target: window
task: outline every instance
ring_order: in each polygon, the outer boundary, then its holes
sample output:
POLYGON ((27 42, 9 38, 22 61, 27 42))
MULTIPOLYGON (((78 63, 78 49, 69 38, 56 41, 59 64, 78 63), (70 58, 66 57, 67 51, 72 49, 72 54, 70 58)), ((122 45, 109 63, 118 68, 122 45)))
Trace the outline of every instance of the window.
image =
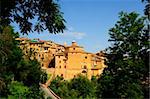
POLYGON ((30 52, 31 51, 34 49, 30 48, 30 52))
POLYGON ((63 74, 61 74, 61 77, 63 77, 63 74))
POLYGON ((87 66, 83 65, 85 66, 82 68, 87 69, 87 66))
POLYGON ((85 59, 87 59, 87 56, 85 56, 85 59))
POLYGON ((58 56, 59 58, 61 57, 59 56, 58 56))
POLYGON ((75 50, 75 48, 72 49, 75 50))
POLYGON ((87 73, 84 69, 82 72, 83 73, 87 73))
POLYGON ((47 46, 46 48, 45 46, 44 50, 48 50, 47 46))
POLYGON ((66 66, 63 67, 66 68, 66 66))
POLYGON ((58 67, 61 68, 61 67, 62 66, 58 67))
POLYGON ((61 63, 61 61, 58 62, 61 63))

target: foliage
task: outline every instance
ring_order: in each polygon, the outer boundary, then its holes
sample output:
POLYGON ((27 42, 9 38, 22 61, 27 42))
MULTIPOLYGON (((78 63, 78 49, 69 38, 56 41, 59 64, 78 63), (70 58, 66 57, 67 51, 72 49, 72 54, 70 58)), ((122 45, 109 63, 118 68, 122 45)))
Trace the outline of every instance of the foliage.
MULTIPOLYGON (((149 52, 146 51, 149 49, 149 46, 144 50, 143 51, 141 54, 142 58, 146 64, 147 72, 145 72, 143 80, 144 84, 143 82, 142 87, 144 93, 144 97, 147 98, 149 98, 149 92, 150 88, 149 83, 150 85, 149 78, 149 74, 150 74, 148 70, 149 70, 149 54, 150 56, 149 52)), ((144 15, 145 13, 146 19, 145 23, 146 25, 144 29, 145 33, 145 37, 144 35, 143 39, 147 39, 148 41, 149 37, 150 29, 150 23, 149 25, 150 21, 150 0, 143 0, 141 1, 145 3, 144 15)), ((147 43, 143 43, 143 45, 145 44, 147 43)), ((148 43, 147 45, 149 45, 148 43)))
POLYGON ((17 94, 21 94, 22 93, 18 93, 14 90, 10 90, 12 89, 19 88, 25 88, 22 86, 27 86, 29 89, 30 94, 28 94, 28 97, 33 98, 41 98, 42 96, 42 94, 39 89, 39 83, 44 83, 46 80, 47 76, 45 72, 41 71, 41 69, 40 65, 37 61, 37 60, 24 59, 23 56, 21 49, 18 46, 19 42, 14 39, 19 36, 18 33, 14 33, 13 28, 9 26, 5 26, 7 27, 1 27, 2 32, 0 34, 0 48, 1 46, 0 53, 0 58, 1 56, 0 65, 0 96, 5 97, 9 96, 10 97, 12 98, 13 93, 17 94), (13 81, 17 81, 18 82, 13 82, 13 81), (10 88, 9 86, 10 84, 10 88), (21 84, 22 83, 24 84, 21 84))
POLYGON ((106 65, 109 67, 104 70, 104 71, 101 77, 99 78, 98 83, 99 83, 98 88, 97 95, 98 97, 107 98, 143 98, 143 94, 141 85, 144 74, 148 72, 147 68, 147 64, 143 59, 142 55, 144 50, 146 54, 147 52, 148 54, 148 40, 146 36, 145 38, 145 32, 143 31, 145 18, 143 17, 139 17, 139 15, 134 12, 128 13, 130 14, 121 12, 119 17, 120 19, 115 25, 114 27, 109 30, 110 38, 112 39, 108 40, 114 43, 113 44, 109 49, 108 48, 106 65))
POLYGON ((150 22, 150 11, 149 13, 150 7, 150 0, 143 0, 141 1, 146 3, 144 11, 144 13, 148 18, 150 22))
POLYGON ((17 95, 22 93, 18 93, 16 90, 12 90, 17 88, 22 92, 21 88, 25 89, 27 87, 29 88, 28 92, 30 92, 27 97, 31 99, 33 98, 36 99, 43 98, 42 94, 39 89, 39 83, 43 83, 47 80, 47 76, 45 72, 41 71, 40 64, 34 59, 35 60, 26 59, 22 58, 23 54, 21 50, 18 46, 19 42, 15 40, 19 35, 20 34, 14 32, 12 27, 8 25, 12 22, 16 22, 19 26, 21 31, 24 35, 24 33, 28 34, 30 32, 36 31, 40 32, 44 30, 48 29, 50 33, 57 33, 62 32, 65 28, 64 21, 65 23, 65 21, 62 15, 63 13, 59 11, 60 7, 55 1, 51 0, 0 0, 0 25, 0 58, 0 96, 4 97, 13 98, 17 96, 13 96, 11 95, 17 94, 17 95), (12 81, 16 81, 15 83, 12 81))
POLYGON ((64 80, 60 77, 58 77, 53 80, 50 86, 51 89, 58 95, 62 98, 67 99, 71 99, 76 98, 83 99, 81 98, 88 99, 95 98, 95 93, 96 89, 93 82, 92 82, 87 78, 83 76, 80 75, 76 78, 71 79, 73 80, 67 81, 64 80))
POLYGON ((26 99, 26 98, 29 93, 29 88, 28 87, 23 85, 24 84, 16 81, 12 81, 10 85, 8 87, 10 94, 9 96, 8 94, 8 99, 15 99, 20 98, 18 99, 22 98, 20 99, 26 99))
POLYGON ((78 93, 78 97, 81 98, 79 97, 86 98, 93 98, 95 96, 94 92, 95 94, 94 84, 87 78, 83 76, 79 75, 78 77, 71 80, 70 85, 70 89, 73 89, 77 91, 78 93))
POLYGON ((43 79, 41 78, 44 74, 45 73, 41 71, 41 67, 39 63, 38 64, 37 60, 23 60, 25 59, 22 60, 18 63, 17 68, 15 74, 16 75, 15 80, 22 81, 23 81, 24 84, 28 86, 39 85, 39 82, 43 79))
POLYGON ((13 30, 13 28, 9 26, 5 26, 7 27, 0 27, 2 31, 1 33, 0 31, 0 58, 1 56, 0 63, 0 80, 2 84, 0 84, 0 93, 4 93, 3 94, 7 93, 5 89, 6 89, 8 83, 10 83, 14 76, 13 72, 15 72, 15 68, 17 64, 17 62, 21 60, 22 54, 21 50, 17 47, 18 42, 14 39, 17 37, 18 37, 18 33, 14 33, 13 30))
POLYGON ((0 3, 1 7, 0 14, 0 24, 4 26, 6 26, 10 24, 10 22, 16 22, 19 26, 22 33, 26 33, 26 34, 30 32, 36 31, 40 32, 47 29, 50 33, 54 33, 63 32, 63 31, 65 28, 64 21, 65 23, 65 21, 62 15, 64 13, 60 12, 60 8, 58 4, 53 0, 1 0, 0 3))

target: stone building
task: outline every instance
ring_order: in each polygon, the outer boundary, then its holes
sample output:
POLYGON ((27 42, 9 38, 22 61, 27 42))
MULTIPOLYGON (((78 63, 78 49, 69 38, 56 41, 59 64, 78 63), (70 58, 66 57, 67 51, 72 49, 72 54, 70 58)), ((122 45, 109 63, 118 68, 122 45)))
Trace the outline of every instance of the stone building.
POLYGON ((35 58, 41 63, 42 69, 45 69, 48 74, 50 74, 55 77, 55 76, 59 75, 64 77, 64 79, 70 79, 80 74, 87 76, 89 79, 93 76, 96 76, 101 74, 103 70, 106 66, 104 64, 104 55, 102 52, 95 54, 84 51, 84 48, 80 46, 74 41, 73 40, 72 45, 68 46, 65 44, 63 45, 57 44, 51 41, 44 41, 37 39, 29 40, 31 39, 23 38, 19 38, 15 39, 20 41, 20 48, 24 50, 22 51, 26 54, 23 56, 31 58, 35 58))

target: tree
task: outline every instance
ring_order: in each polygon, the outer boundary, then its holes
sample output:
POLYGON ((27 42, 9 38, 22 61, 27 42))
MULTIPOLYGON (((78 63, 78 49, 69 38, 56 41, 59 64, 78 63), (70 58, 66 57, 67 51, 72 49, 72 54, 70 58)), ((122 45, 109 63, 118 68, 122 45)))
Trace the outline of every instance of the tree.
MULTIPOLYGON (((149 55, 150 55, 148 50, 149 48, 149 46, 146 47, 148 48, 146 48, 142 51, 141 56, 144 61, 148 72, 145 72, 143 80, 143 85, 142 83, 144 94, 144 96, 147 98, 149 98, 149 89, 150 91, 149 83, 150 85, 149 78, 150 80, 149 75, 150 77, 149 73, 150 75, 149 68, 150 64, 149 63, 149 55)), ((145 39, 149 40, 150 26, 149 22, 150 24, 150 0, 143 0, 141 1, 145 3, 145 6, 144 13, 146 17, 145 24, 146 24, 144 28, 145 35, 144 33, 145 36, 143 36, 143 39, 145 39)), ((143 45, 148 45, 150 44, 146 44, 144 41, 143 45)))
MULTIPOLYGON (((44 73, 41 69, 41 67, 38 61, 34 59, 35 60, 31 60, 23 59, 19 62, 17 63, 19 64, 17 64, 15 72, 14 71, 15 76, 14 80, 21 81, 26 85, 29 86, 35 86, 33 85, 39 86, 39 84, 42 80, 42 78, 45 74, 44 73)), ((45 82, 44 80, 43 82, 45 82)))
MULTIPOLYGON (((39 89, 39 83, 41 82, 45 82, 46 80, 46 76, 44 72, 42 70, 41 72, 41 67, 37 60, 24 59, 23 56, 23 54, 21 50, 18 46, 19 42, 14 39, 17 37, 18 37, 18 33, 16 33, 14 32, 12 27, 10 26, 6 26, 1 28, 2 32, 0 32, 0 49, 0 58, 1 56, 0 63, 0 96, 5 97, 9 96, 10 90, 8 87, 9 84, 10 86, 13 81, 17 81, 19 83, 23 83, 23 86, 27 86, 29 88, 30 94, 28 94, 28 97, 33 98, 41 98, 42 96, 42 95, 39 89), (44 81, 43 79, 44 77, 44 81)), ((15 85, 13 83, 14 87, 10 87, 12 88, 16 88, 15 85)), ((13 89, 11 92, 14 91, 13 89)), ((18 84, 17 85, 18 87, 18 84)))
POLYGON ((54 33, 63 32, 63 31, 65 28, 64 21, 65 23, 65 21, 62 15, 64 13, 60 12, 60 8, 58 4, 52 0, 1 0, 0 3, 0 24, 4 26, 6 26, 10 24, 11 22, 15 22, 20 25, 19 26, 22 33, 26 33, 27 34, 32 31, 33 33, 33 30, 36 31, 40 32, 47 29, 50 33, 54 33))
POLYGON ((148 40, 146 36, 145 38, 145 32, 143 31, 145 18, 143 17, 139 17, 139 15, 134 12, 128 13, 130 14, 121 12, 119 15, 120 20, 116 23, 114 27, 109 30, 110 37, 109 41, 113 42, 113 44, 109 49, 108 48, 106 65, 109 67, 105 69, 101 77, 99 78, 98 83, 99 83, 98 88, 98 92, 97 96, 99 97, 106 98, 143 98, 143 94, 141 84, 142 84, 142 80, 145 72, 149 72, 146 69, 146 64, 143 60, 141 55, 144 50, 148 51, 147 46, 148 48, 148 40))
POLYGON ((8 94, 8 99, 18 99, 16 98, 21 99, 26 99, 26 98, 29 93, 29 88, 28 87, 23 85, 24 84, 16 81, 12 81, 10 85, 8 87, 10 94, 9 96, 8 94))
POLYGON ((57 77, 57 78, 53 80, 50 86, 50 87, 56 94, 62 98, 67 99, 75 99, 73 98, 77 99, 75 98, 84 99, 82 98, 87 99, 95 98, 95 93, 96 91, 95 84, 87 78, 83 76, 80 75, 78 76, 77 77, 70 80, 71 81, 66 81, 61 78, 62 77, 57 77))
POLYGON ((77 78, 73 78, 70 83, 72 83, 70 85, 70 89, 73 89, 77 91, 78 92, 78 96, 76 97, 81 98, 90 98, 88 99, 96 97, 95 96, 95 87, 93 83, 87 78, 81 75, 80 74, 77 78))
POLYGON ((146 3, 144 11, 144 13, 147 17, 149 20, 150 22, 150 0, 143 0, 141 1, 146 3))
POLYGON ((14 77, 13 71, 14 72, 16 71, 14 71, 15 69, 14 68, 21 59, 22 55, 22 54, 21 50, 17 47, 18 42, 14 39, 17 37, 18 37, 18 33, 14 33, 13 30, 13 28, 9 26, 5 26, 7 27, 0 27, 0 30, 1 28, 2 32, 0 32, 0 58, 1 56, 0 63, 0 79, 2 84, 0 84, 0 89, 1 87, 0 92, 1 92, 0 94, 4 94, 8 92, 5 90, 7 86, 11 81, 14 77))

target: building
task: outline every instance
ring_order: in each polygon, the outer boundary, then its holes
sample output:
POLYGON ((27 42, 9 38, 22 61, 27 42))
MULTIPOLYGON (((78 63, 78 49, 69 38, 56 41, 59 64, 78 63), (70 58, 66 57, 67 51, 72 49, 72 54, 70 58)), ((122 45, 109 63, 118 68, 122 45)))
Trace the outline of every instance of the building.
POLYGON ((31 58, 35 58, 41 63, 42 69, 45 69, 47 73, 53 75, 54 77, 58 75, 63 77, 67 80, 77 76, 79 74, 85 75, 86 76, 90 79, 92 76, 96 76, 101 74, 103 70, 106 66, 104 64, 104 55, 102 52, 95 54, 84 51, 84 48, 80 46, 74 41, 73 40, 72 45, 68 46, 67 47, 66 43, 63 45, 57 44, 51 41, 44 41, 37 39, 30 40, 26 38, 18 38, 17 40, 21 41, 20 42, 20 48, 24 50, 22 51, 26 54, 23 56, 31 58), (31 53, 33 54, 30 54, 31 53))

